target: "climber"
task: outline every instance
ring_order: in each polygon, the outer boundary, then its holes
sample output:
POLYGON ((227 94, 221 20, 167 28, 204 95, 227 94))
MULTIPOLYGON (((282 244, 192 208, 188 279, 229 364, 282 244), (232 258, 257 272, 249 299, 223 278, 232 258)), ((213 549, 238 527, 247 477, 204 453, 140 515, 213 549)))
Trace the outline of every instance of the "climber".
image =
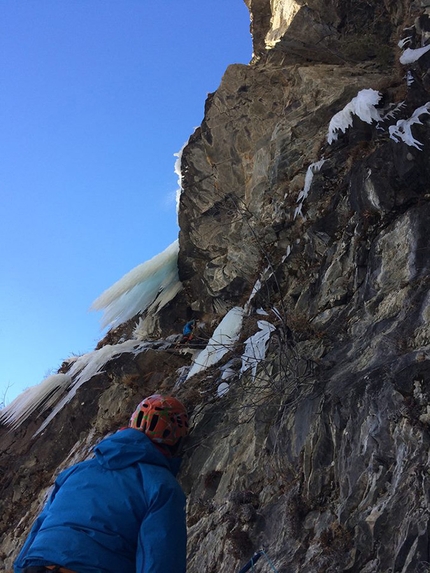
POLYGON ((180 340, 180 344, 184 344, 191 341, 194 335, 194 332, 196 324, 196 320, 194 319, 185 324, 184 329, 183 327, 182 339, 180 340))
POLYGON ((14 564, 14 573, 40 573, 50 571, 81 573, 163 573, 170 572, 185 573, 186 567, 185 495, 175 477, 179 469, 180 459, 177 455, 180 444, 188 432, 188 417, 184 406, 176 398, 155 394, 143 400, 132 415, 128 426, 105 438, 94 448, 95 458, 81 462, 62 472, 56 480, 51 496, 33 526, 14 564))

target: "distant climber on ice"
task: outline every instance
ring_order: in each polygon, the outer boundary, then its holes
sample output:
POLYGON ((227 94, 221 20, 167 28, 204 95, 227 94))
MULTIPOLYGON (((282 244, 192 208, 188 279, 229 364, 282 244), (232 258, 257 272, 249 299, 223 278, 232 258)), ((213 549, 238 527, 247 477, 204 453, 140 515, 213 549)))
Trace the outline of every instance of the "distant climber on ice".
POLYGON ((185 407, 175 397, 152 395, 142 401, 131 417, 128 427, 105 438, 94 448, 95 458, 77 464, 62 472, 56 480, 51 496, 35 522, 23 547, 14 564, 14 573, 40 573, 50 571, 66 573, 184 573, 186 569, 185 495, 175 477, 180 465, 180 458, 176 457, 181 442, 188 432, 188 419, 185 407))
POLYGON ((196 325, 196 320, 194 319, 186 323, 183 329, 182 335, 182 339, 180 340, 180 344, 185 344, 189 342, 193 339, 195 327, 196 325))

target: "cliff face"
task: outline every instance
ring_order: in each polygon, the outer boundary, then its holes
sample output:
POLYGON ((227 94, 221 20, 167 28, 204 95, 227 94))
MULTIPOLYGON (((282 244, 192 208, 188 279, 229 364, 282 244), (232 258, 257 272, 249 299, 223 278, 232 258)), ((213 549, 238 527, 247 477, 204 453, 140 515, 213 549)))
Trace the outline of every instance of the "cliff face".
MULTIPOLYGON (((1 426, 1 548, 5 567, 9 567, 58 470, 89 455, 89 448, 103 435, 124 423, 136 401, 156 390, 175 392, 193 412, 193 430, 187 445, 180 480, 188 496, 189 572, 233 572, 262 546, 279 572, 423 572, 429 570, 430 327, 429 267, 430 177, 430 99, 429 66, 430 2, 338 0, 248 0, 255 53, 251 64, 229 66, 217 91, 208 97, 203 123, 191 136, 182 154, 182 184, 178 268, 184 288, 165 308, 143 318, 146 341, 139 340, 136 317, 101 341, 101 349, 128 339, 137 343, 111 356, 39 434, 35 434, 50 411, 35 412, 15 430, 1 426), (172 336, 191 315, 200 321, 198 345, 203 348, 226 313, 235 306, 239 317, 237 339, 225 345, 225 354, 199 368, 198 349, 178 348, 172 336), (246 341, 270 325, 266 352, 246 341), (228 384, 228 392, 220 397, 219 383, 228 384), (256 360, 247 363, 251 346, 256 360)), ((263 558, 255 568, 271 570, 263 558)))

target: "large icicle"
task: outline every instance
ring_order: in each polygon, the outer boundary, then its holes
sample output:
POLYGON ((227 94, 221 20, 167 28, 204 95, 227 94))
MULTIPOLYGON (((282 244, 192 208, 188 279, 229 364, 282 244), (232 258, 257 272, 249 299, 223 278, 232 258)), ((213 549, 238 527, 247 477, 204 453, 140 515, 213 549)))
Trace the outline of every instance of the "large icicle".
POLYGON ((168 248, 148 261, 134 268, 96 299, 92 305, 92 310, 104 310, 104 315, 102 321, 102 327, 109 326, 114 327, 126 321, 136 315, 148 309, 151 305, 158 310, 168 302, 181 290, 182 286, 178 276, 177 259, 179 248, 178 240, 175 240, 168 248))
POLYGON ((60 400, 46 419, 35 433, 35 436, 42 432, 50 422, 75 395, 77 391, 83 384, 91 379, 96 374, 103 371, 105 364, 116 356, 120 355, 127 352, 132 353, 142 352, 148 343, 140 343, 134 340, 128 340, 126 342, 114 345, 106 345, 99 349, 79 357, 74 363, 69 372, 69 376, 73 379, 73 383, 66 394, 60 400))
POLYGON ((0 422, 4 423, 12 429, 16 429, 36 410, 42 413, 49 408, 53 408, 52 411, 36 432, 35 435, 39 434, 49 423, 74 396, 79 388, 97 373, 102 372, 106 363, 113 358, 124 353, 135 353, 142 352, 148 344, 134 340, 130 340, 120 344, 104 346, 98 350, 93 351, 73 359, 73 363, 69 371, 65 374, 58 374, 50 376, 37 385, 30 387, 20 395, 0 412, 0 422))
POLYGON ((56 374, 48 377, 39 384, 28 388, 13 400, 13 401, 0 411, 0 422, 8 425, 11 429, 15 429, 39 407, 41 412, 52 406, 73 382, 69 374, 56 374))

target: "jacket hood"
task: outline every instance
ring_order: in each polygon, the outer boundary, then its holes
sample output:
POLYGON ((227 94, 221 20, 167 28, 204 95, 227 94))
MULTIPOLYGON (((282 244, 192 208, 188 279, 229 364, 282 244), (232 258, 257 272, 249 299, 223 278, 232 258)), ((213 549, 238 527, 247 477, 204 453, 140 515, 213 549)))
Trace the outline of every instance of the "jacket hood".
POLYGON ((179 470, 181 460, 178 458, 168 458, 161 453, 144 433, 135 429, 130 428, 121 430, 112 435, 105 438, 93 449, 97 460, 101 466, 111 470, 124 468, 139 462, 154 465, 167 467, 175 476, 179 470))

